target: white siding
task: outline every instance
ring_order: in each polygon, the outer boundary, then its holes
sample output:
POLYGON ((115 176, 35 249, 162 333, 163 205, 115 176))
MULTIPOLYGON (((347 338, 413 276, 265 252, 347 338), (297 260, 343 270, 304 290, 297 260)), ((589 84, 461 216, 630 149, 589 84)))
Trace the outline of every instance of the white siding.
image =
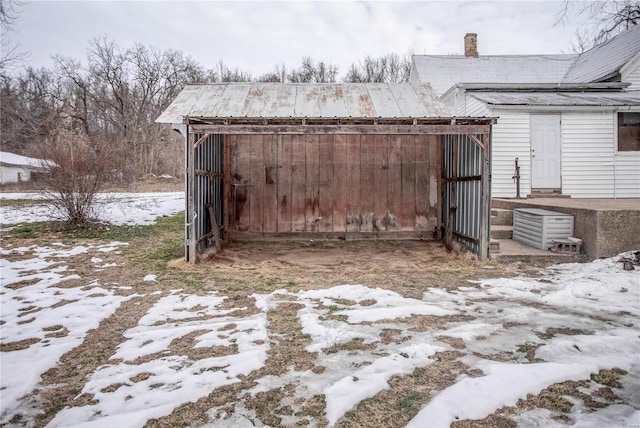
POLYGON ((21 167, 9 166, 0 166, 0 183, 4 184, 7 183, 14 183, 20 181, 30 181, 30 171, 21 167))
POLYGON ((562 113, 561 133, 562 137, 562 193, 575 198, 614 198, 614 112, 599 113, 583 112, 562 113))
POLYGON ((497 124, 492 127, 492 197, 516 197, 516 184, 512 178, 515 171, 514 159, 518 157, 520 166, 521 184, 521 197, 530 194, 530 116, 528 112, 511 112, 504 110, 494 110, 490 112, 492 116, 498 116, 497 124))
POLYGON ((471 96, 467 95, 466 98, 466 108, 465 115, 473 117, 484 117, 489 116, 489 110, 486 104, 482 102, 471 96))
POLYGON ((615 156, 615 197, 620 198, 640 198, 640 152, 618 152, 615 156))

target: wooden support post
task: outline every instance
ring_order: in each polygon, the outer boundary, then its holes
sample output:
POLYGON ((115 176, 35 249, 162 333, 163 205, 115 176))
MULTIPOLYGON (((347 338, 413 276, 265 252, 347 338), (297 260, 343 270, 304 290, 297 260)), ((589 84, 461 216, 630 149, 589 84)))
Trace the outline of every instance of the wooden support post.
POLYGON ((188 225, 188 261, 192 263, 197 263, 197 245, 195 220, 197 220, 195 216, 195 139, 196 135, 191 133, 188 134, 187 155, 187 167, 188 181, 187 192, 188 202, 187 216, 186 220, 188 225))
POLYGON ((215 216, 215 210, 213 204, 207 204, 207 208, 209 212, 211 224, 211 228, 215 243, 216 252, 218 253, 222 251, 222 247, 221 243, 220 232, 215 216))
POLYGON ((483 143, 482 154, 482 175, 481 173, 482 188, 481 223, 479 244, 478 259, 482 261, 487 260, 490 256, 490 223, 491 203, 490 180, 491 173, 490 152, 490 134, 486 133, 481 135, 481 139, 483 143))

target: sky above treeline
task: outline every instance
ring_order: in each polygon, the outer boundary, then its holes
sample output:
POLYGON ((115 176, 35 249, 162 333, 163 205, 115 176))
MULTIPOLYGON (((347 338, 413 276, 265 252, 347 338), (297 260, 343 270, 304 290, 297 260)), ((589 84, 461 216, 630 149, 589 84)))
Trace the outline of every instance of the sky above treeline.
POLYGON ((577 28, 585 24, 584 18, 571 17, 566 25, 554 25, 562 5, 561 1, 384 1, 367 2, 335 1, 159 1, 29 1, 19 6, 13 33, 9 33, 10 44, 18 43, 20 51, 29 53, 23 65, 52 66, 52 55, 59 54, 85 61, 88 44, 91 39, 105 36, 125 49, 137 42, 162 49, 180 50, 208 68, 215 68, 220 59, 229 67, 248 71, 255 77, 273 70, 276 64, 283 64, 288 68, 297 67, 304 56, 339 65, 339 75, 344 77, 350 65, 368 55, 378 56, 390 53, 406 53, 443 55, 464 53, 463 38, 467 32, 478 33, 478 48, 480 55, 512 54, 571 53, 571 41, 577 28))

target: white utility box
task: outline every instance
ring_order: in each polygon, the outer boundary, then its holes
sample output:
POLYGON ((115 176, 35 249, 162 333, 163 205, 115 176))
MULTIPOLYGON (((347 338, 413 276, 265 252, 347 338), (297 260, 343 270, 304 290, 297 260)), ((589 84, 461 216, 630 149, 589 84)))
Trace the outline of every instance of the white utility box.
POLYGON ((574 230, 574 219, 572 215, 552 211, 543 209, 531 208, 514 209, 513 222, 513 239, 522 243, 539 249, 546 250, 553 246, 552 239, 562 239, 573 236, 574 230))

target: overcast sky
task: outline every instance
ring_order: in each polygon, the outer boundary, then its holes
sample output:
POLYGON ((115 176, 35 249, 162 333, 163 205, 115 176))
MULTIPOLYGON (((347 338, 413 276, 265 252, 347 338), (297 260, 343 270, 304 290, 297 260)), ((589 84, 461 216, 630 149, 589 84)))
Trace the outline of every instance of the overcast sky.
POLYGON ((68 1, 30 1, 19 8, 19 16, 9 40, 20 43, 20 50, 31 53, 25 63, 35 66, 50 66, 52 54, 60 54, 85 60, 88 40, 105 35, 124 48, 138 42, 150 46, 180 50, 207 67, 213 67, 221 58, 229 67, 238 67, 256 76, 273 70, 275 64, 285 64, 288 68, 299 65, 303 56, 338 64, 341 77, 345 74, 350 64, 368 55, 376 56, 393 52, 402 54, 410 50, 417 54, 462 54, 464 33, 473 32, 478 34, 479 55, 507 54, 570 53, 570 41, 581 22, 578 18, 570 20, 570 25, 553 27, 561 5, 560 1, 425 1, 403 2, 290 1, 286 2, 256 1, 68 1))

